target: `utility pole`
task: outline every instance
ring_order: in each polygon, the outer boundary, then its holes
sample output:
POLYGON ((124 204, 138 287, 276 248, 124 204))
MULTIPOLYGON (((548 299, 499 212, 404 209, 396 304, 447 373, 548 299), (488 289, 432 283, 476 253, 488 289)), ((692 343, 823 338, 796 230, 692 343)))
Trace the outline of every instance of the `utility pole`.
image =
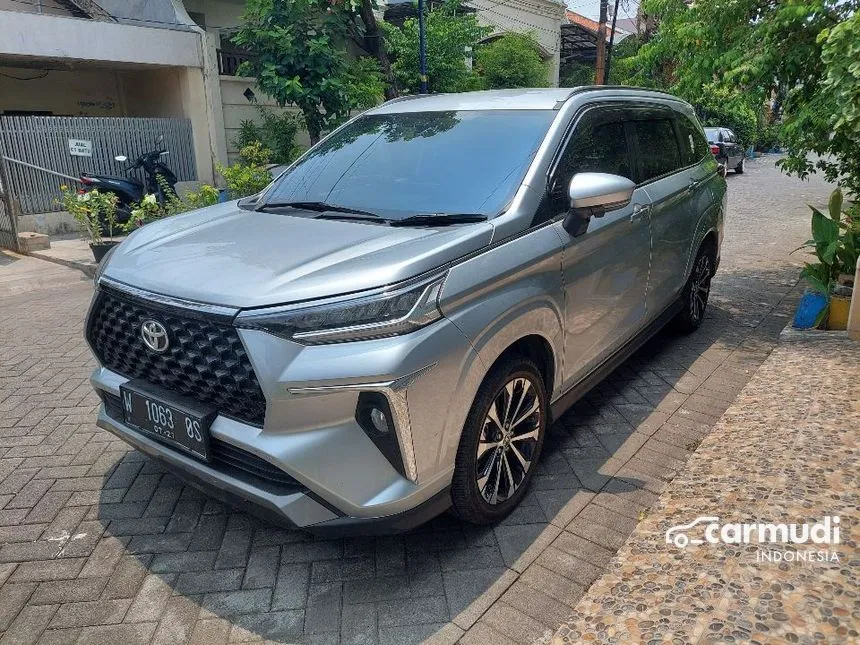
POLYGON ((420 94, 428 94, 426 62, 426 39, 424 13, 424 0, 418 0, 419 24, 419 64, 420 94))
POLYGON ((606 45, 606 27, 608 7, 608 0, 600 0, 600 5, 599 24, 597 36, 595 85, 605 85, 606 45))
POLYGON ((606 58, 605 75, 605 81, 610 83, 611 79, 610 73, 616 27, 616 23, 620 0, 615 0, 610 33, 609 44, 606 58))

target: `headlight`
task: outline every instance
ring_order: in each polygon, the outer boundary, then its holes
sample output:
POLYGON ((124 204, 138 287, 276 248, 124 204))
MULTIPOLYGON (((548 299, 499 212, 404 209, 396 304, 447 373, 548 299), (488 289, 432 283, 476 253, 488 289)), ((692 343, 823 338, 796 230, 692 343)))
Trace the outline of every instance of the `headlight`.
POLYGON ((97 285, 109 261, 111 256, 119 245, 117 244, 108 250, 101 260, 97 266, 94 277, 94 283, 97 285))
POLYGON ((333 299, 309 305, 302 304, 240 313, 234 323, 238 327, 260 330, 307 345, 332 343, 394 336, 407 333, 425 326, 441 317, 438 301, 445 275, 437 275, 430 278, 387 289, 370 295, 333 299))

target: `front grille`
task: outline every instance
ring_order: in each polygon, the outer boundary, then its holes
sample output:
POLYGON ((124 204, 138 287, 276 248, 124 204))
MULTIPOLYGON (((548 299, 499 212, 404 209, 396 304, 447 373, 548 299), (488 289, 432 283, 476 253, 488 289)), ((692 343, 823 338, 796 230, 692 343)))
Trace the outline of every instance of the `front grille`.
POLYGON ((87 326, 87 339, 102 365, 130 379, 141 379, 215 408, 219 414, 260 427, 263 423, 266 409, 265 399, 238 333, 228 317, 176 307, 143 299, 102 285, 91 310, 87 326), (141 339, 141 324, 150 319, 158 321, 166 328, 170 344, 165 352, 157 353, 148 349, 141 339))
MULTIPOLYGON (((210 466, 219 471, 271 492, 282 494, 305 489, 297 480, 267 461, 243 449, 210 436, 209 443, 210 466)), ((103 390, 100 393, 105 404, 105 410, 108 416, 117 421, 125 422, 120 398, 103 390)), ((157 441, 162 441, 157 435, 145 435, 157 441)))

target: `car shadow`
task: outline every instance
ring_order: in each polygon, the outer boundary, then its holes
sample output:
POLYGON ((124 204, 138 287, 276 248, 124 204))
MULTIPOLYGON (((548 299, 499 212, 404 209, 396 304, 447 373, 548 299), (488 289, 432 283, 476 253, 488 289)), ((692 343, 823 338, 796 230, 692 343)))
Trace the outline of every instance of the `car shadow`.
MULTIPOLYGON (((216 627, 235 630, 235 638, 259 638, 290 642, 420 642, 453 622, 466 630, 511 582, 533 565, 545 576, 558 573, 544 551, 551 542, 568 530, 585 539, 586 552, 577 556, 586 564, 556 597, 563 614, 602 572, 607 562, 714 422, 676 412, 740 345, 753 356, 766 356, 776 339, 776 325, 758 334, 758 327, 767 316, 740 319, 731 303, 745 287, 727 279, 736 292, 714 300, 699 331, 686 337, 662 330, 550 427, 533 483, 522 503, 498 526, 474 527, 445 514, 408 533, 393 536, 328 539, 273 525, 216 501, 169 474, 159 463, 135 451, 126 453, 105 476, 97 514, 106 531, 123 545, 124 565, 144 578, 138 600, 147 584, 185 609, 170 616, 170 600, 159 629, 172 629, 172 641, 184 642, 193 632, 216 627), (589 527, 604 523, 605 532, 589 533, 589 527), (663 445, 668 458, 647 445, 663 445)), ((738 388, 719 393, 727 408, 738 388)), ((761 312, 772 311, 774 302, 761 298, 761 312)), ((711 410, 713 420, 722 412, 711 410)))

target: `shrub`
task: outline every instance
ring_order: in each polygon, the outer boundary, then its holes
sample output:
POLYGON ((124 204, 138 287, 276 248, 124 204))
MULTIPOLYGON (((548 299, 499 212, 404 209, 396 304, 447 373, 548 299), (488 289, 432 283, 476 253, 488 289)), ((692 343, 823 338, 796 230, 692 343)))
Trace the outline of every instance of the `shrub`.
POLYGON ((120 229, 116 219, 118 199, 116 194, 109 192, 101 193, 97 188, 87 192, 75 190, 63 185, 61 189, 61 197, 59 201, 65 210, 71 214, 78 224, 82 232, 90 239, 91 243, 96 245, 101 243, 103 238, 103 232, 107 232, 109 239, 113 237, 115 231, 120 229))
POLYGON ((781 147, 782 137, 781 128, 781 124, 777 123, 770 123, 761 128, 758 135, 756 149, 765 151, 769 151, 777 149, 781 147))
POLYGON ((801 274, 816 291, 829 295, 831 288, 841 274, 853 274, 860 254, 860 209, 856 204, 843 211, 843 194, 838 187, 830 196, 827 215, 811 206, 812 214, 811 222, 812 238, 801 247, 812 251, 818 261, 814 263, 806 263, 801 274))
POLYGON ((224 178, 231 198, 235 199, 255 194, 264 189, 272 180, 271 173, 264 167, 270 163, 272 151, 264 147, 258 141, 244 147, 240 151, 240 162, 228 167, 218 165, 217 170, 224 178))
POLYGON ((560 71, 559 87, 575 87, 594 84, 595 78, 595 71, 593 66, 574 61, 562 64, 560 71))
POLYGON ((204 183, 198 191, 189 191, 183 199, 168 186, 163 178, 159 176, 158 180, 165 196, 163 203, 159 202, 155 194, 148 194, 139 202, 131 205, 131 216, 127 223, 122 228, 128 233, 150 222, 216 204, 219 198, 219 190, 204 183))
POLYGON ((300 119, 297 115, 287 112, 279 112, 256 105, 260 115, 259 122, 249 119, 241 121, 238 135, 234 143, 239 150, 255 142, 271 151, 271 162, 278 164, 289 164, 298 156, 300 149, 295 143, 295 137, 300 126, 300 119))
POLYGON ((531 34, 508 33, 487 44, 477 47, 477 72, 481 78, 483 86, 487 89, 545 87, 548 83, 548 67, 541 57, 540 49, 536 40, 531 34))

